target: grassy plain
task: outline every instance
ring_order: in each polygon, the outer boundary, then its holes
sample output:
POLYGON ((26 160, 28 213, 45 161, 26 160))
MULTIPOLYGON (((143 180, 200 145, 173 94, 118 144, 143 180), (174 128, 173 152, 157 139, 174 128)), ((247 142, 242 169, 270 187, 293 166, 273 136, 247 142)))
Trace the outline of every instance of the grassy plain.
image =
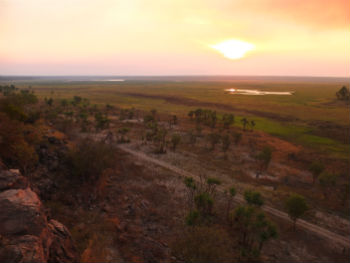
POLYGON ((252 119, 256 122, 256 129, 317 150, 338 158, 347 159, 350 153, 349 146, 349 105, 336 101, 335 92, 347 84, 345 79, 302 79, 264 78, 260 79, 252 78, 203 80, 199 78, 191 79, 173 79, 169 80, 152 78, 150 79, 128 79, 124 82, 100 81, 81 81, 43 80, 19 81, 16 85, 20 87, 32 86, 40 97, 52 97, 56 99, 70 98, 75 95, 87 98, 93 103, 100 104, 110 104, 126 108, 134 107, 143 110, 157 109, 159 113, 175 114, 182 118, 186 117, 188 112, 197 108, 208 108, 217 110, 219 114, 226 112, 232 112, 236 117, 236 125, 241 125, 239 120, 244 117, 252 119), (225 89, 256 89, 264 91, 290 91, 294 93, 289 96, 274 95, 254 96, 229 94, 225 89))

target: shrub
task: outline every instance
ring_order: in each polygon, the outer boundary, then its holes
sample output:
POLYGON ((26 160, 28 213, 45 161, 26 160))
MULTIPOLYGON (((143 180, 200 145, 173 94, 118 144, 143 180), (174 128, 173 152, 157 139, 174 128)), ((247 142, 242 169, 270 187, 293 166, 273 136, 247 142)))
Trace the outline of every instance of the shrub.
POLYGON ((39 101, 33 91, 29 90, 22 90, 19 92, 12 92, 10 93, 5 97, 0 100, 0 110, 6 114, 12 119, 18 120, 20 121, 24 121, 27 119, 26 106, 29 105, 35 104, 39 101))
POLYGON ((171 138, 172 147, 173 151, 175 151, 177 146, 180 142, 181 140, 181 136, 178 134, 173 134, 171 138))
POLYGON ((348 88, 345 86, 343 86, 340 90, 336 92, 336 95, 338 100, 342 100, 349 101, 350 97, 350 93, 348 88))
POLYGON ((330 189, 336 185, 337 175, 330 173, 326 172, 322 172, 319 177, 320 186, 322 187, 323 193, 325 198, 327 198, 328 192, 330 192, 330 189))
POLYGON ((192 211, 190 211, 186 218, 186 224, 190 226, 193 226, 199 224, 200 215, 198 211, 196 210, 192 211))
POLYGON ((241 141, 242 137, 242 133, 234 132, 233 134, 232 132, 232 137, 233 135, 235 145, 239 145, 237 144, 241 141))
POLYGON ((255 205, 259 207, 263 205, 264 203, 263 199, 260 193, 255 191, 250 190, 246 190, 244 193, 244 197, 248 204, 253 205, 255 205))
POLYGON ((82 180, 86 182, 91 182, 96 181, 104 170, 108 168, 113 168, 115 161, 116 156, 113 148, 105 143, 100 142, 96 142, 90 139, 84 139, 79 142, 75 148, 69 154, 68 160, 70 165, 72 169, 72 173, 78 180, 82 180))
POLYGON ((33 143, 29 139, 24 136, 25 132, 25 126, 21 122, 9 119, 6 115, 0 113, 0 158, 10 167, 20 167, 24 175, 37 165, 38 158, 33 143))
POLYGON ((312 174, 313 178, 313 183, 314 185, 315 181, 318 177, 323 171, 324 169, 324 165, 318 161, 315 161, 310 165, 309 170, 312 174))
POLYGON ((221 138, 220 134, 213 132, 215 133, 212 133, 208 134, 208 141, 210 142, 211 146, 210 150, 214 150, 215 148, 215 144, 216 146, 217 142, 218 144, 221 138))

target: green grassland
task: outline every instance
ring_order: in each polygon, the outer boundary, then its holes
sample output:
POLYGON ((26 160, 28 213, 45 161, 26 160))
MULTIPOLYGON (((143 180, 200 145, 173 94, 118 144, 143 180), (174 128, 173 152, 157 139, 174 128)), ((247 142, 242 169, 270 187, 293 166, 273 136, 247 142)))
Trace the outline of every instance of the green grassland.
POLYGON ((124 82, 90 81, 82 82, 74 81, 70 82, 50 81, 22 81, 14 84, 20 87, 32 86, 40 97, 51 97, 55 99, 70 98, 75 95, 90 99, 91 103, 102 104, 110 104, 128 108, 133 107, 144 110, 157 109, 157 111, 185 117, 189 111, 198 108, 210 108, 216 110, 220 113, 231 112, 236 116, 236 125, 240 125, 239 120, 243 116, 255 120, 257 129, 302 145, 311 147, 336 157, 349 158, 350 151, 348 141, 340 136, 332 136, 332 132, 323 135, 324 127, 317 124, 325 124, 334 131, 344 130, 343 136, 349 137, 348 131, 349 125, 349 105, 336 101, 335 92, 347 83, 339 80, 322 81, 318 80, 312 81, 264 80, 251 80, 222 81, 198 81, 128 80, 124 82), (233 95, 224 91, 231 88, 246 89, 255 89, 269 91, 290 91, 294 94, 290 96, 269 95, 261 96, 233 95))

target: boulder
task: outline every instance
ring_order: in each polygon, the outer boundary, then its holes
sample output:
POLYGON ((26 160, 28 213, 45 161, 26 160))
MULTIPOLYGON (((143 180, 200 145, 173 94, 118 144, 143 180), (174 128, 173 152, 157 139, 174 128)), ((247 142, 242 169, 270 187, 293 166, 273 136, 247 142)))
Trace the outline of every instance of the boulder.
POLYGON ((12 169, 10 170, 4 170, 0 171, 0 191, 3 191, 9 189, 24 189, 28 186, 27 179, 20 174, 19 170, 12 169))
POLYGON ((41 201, 35 192, 32 191, 28 186, 26 178, 21 175, 19 171, 11 170, 4 170, 0 172, 0 262, 34 262, 38 263, 45 262, 78 262, 78 255, 70 234, 66 227, 57 221, 53 220, 48 221, 41 201))

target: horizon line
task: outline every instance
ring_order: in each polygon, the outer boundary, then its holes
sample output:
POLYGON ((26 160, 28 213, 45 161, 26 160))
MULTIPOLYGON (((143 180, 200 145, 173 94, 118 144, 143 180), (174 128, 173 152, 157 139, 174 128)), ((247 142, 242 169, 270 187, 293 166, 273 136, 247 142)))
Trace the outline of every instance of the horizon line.
POLYGON ((0 74, 0 78, 5 77, 113 77, 169 77, 279 77, 312 78, 345 78, 350 79, 350 76, 332 76, 310 75, 255 75, 245 74, 241 75, 221 74, 161 74, 157 75, 149 74, 123 74, 119 75, 113 74, 60 74, 45 74, 41 75, 37 74, 3 74, 5 75, 0 74))

